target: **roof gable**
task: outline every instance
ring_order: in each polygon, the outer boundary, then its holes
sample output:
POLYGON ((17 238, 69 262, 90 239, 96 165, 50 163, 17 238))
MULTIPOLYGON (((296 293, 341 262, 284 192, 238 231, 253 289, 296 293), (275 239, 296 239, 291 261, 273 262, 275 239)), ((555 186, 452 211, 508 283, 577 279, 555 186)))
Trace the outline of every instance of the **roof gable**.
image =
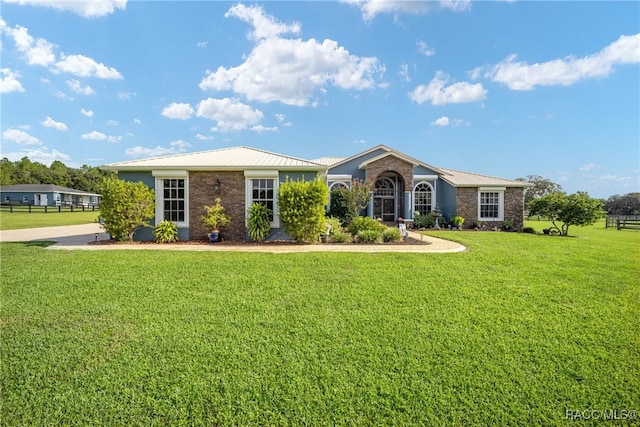
POLYGON ((439 169, 442 173, 440 176, 443 180, 455 187, 470 187, 491 186, 514 187, 525 187, 530 186, 526 183, 521 181, 511 180, 472 173, 446 169, 439 169))
POLYGON ((379 145, 370 149, 341 160, 328 166, 333 168, 361 158, 365 159, 357 165, 360 170, 364 168, 369 164, 389 156, 392 156, 402 160, 415 166, 421 166, 434 171, 440 173, 440 169, 431 165, 427 164, 407 155, 384 145, 379 145), (379 151, 381 152, 378 154, 374 154, 379 151))

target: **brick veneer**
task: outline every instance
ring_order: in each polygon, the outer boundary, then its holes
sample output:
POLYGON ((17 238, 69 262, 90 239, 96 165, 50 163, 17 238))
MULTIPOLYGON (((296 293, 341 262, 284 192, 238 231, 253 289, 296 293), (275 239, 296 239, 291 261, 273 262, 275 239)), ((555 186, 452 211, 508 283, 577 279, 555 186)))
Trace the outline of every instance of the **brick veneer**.
MULTIPOLYGON (((459 187, 457 190, 456 202, 457 210, 456 214, 461 216, 466 220, 462 228, 472 228, 478 217, 478 188, 464 187, 459 187)), ((523 221, 524 201, 523 192, 523 188, 509 188, 505 189, 504 198, 504 220, 509 220, 513 222, 513 226, 515 230, 522 230, 524 225, 523 221)), ((503 221, 483 221, 483 226, 487 228, 502 227, 503 221)))
POLYGON ((230 225, 221 229, 221 237, 226 240, 237 241, 245 241, 245 182, 244 173, 240 171, 234 172, 206 172, 190 171, 189 176, 189 222, 190 226, 189 235, 189 240, 206 240, 208 232, 202 223, 201 216, 205 213, 204 206, 212 206, 218 196, 221 200, 221 204, 225 207, 225 212, 231 216, 231 221, 230 225), (220 182, 220 194, 214 194, 214 184, 217 178, 220 182))
POLYGON ((366 178, 375 181, 383 172, 392 171, 400 175, 404 181, 405 185, 405 189, 410 189, 413 181, 413 165, 393 156, 386 156, 386 157, 371 163, 367 166, 366 173, 366 178))

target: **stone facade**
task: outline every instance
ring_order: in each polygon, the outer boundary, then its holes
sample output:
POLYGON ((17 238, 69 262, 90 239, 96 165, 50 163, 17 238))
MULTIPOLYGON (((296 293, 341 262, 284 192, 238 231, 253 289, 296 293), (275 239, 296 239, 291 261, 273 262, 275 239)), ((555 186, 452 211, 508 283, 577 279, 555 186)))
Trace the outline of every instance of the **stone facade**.
MULTIPOLYGON (((503 222, 508 220, 513 222, 513 229, 520 231, 525 226, 523 222, 524 202, 523 188, 515 188, 507 187, 504 193, 504 221, 483 221, 483 227, 490 229, 497 227, 502 228, 503 222)), ((478 219, 478 187, 458 187, 456 193, 456 199, 457 215, 462 216, 465 220, 462 228, 472 228, 478 219)))
POLYGON ((215 203, 215 199, 219 197, 226 213, 232 217, 230 225, 220 230, 221 236, 224 240, 239 241, 244 241, 246 237, 245 216, 245 177, 242 171, 231 172, 225 171, 190 171, 189 176, 189 240, 206 240, 208 231, 202 223, 201 216, 205 213, 204 206, 210 206, 215 203), (214 194, 214 185, 216 180, 220 180, 220 194, 214 194))
POLYGON ((393 156, 386 156, 386 157, 371 163, 367 166, 366 173, 366 178, 375 181, 384 172, 392 171, 398 174, 403 180, 406 187, 410 188, 413 181, 413 166, 405 161, 393 156))

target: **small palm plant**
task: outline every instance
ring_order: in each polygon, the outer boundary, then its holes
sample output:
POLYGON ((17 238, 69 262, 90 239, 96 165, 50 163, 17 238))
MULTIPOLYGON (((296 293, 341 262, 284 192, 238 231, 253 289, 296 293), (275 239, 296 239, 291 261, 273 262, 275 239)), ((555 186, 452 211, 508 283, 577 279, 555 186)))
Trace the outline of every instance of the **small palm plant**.
POLYGON ((248 224, 248 234, 252 241, 261 242, 265 240, 269 235, 271 230, 270 221, 272 211, 263 204, 259 203, 253 203, 248 210, 248 216, 247 220, 248 224))
POLYGON ((211 206, 205 206, 204 208, 206 212, 201 218, 205 226, 211 231, 218 231, 219 228, 227 226, 231 221, 231 217, 223 211, 226 209, 222 206, 220 198, 215 198, 215 205, 211 206))

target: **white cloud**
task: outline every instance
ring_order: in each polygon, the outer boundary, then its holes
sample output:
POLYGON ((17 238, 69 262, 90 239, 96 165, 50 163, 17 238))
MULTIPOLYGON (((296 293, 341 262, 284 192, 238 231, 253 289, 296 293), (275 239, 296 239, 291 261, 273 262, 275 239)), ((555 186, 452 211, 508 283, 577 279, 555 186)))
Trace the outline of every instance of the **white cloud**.
POLYGON ((410 82, 411 81, 407 64, 403 64, 401 65, 401 69, 398 73, 406 82, 410 82))
POLYGON ((2 30, 12 37, 16 46, 17 50, 25 55, 26 60, 29 65, 36 65, 47 66, 55 61, 55 55, 53 52, 55 46, 46 40, 41 38, 35 38, 29 34, 28 29, 19 25, 13 28, 9 28, 6 25, 2 27, 2 30))
POLYGON ((570 85, 585 79, 601 77, 606 77, 612 73, 615 65, 640 63, 640 33, 630 36, 622 35, 619 39, 605 47, 597 53, 580 58, 570 56, 563 59, 556 59, 541 63, 529 64, 525 62, 516 62, 516 55, 511 55, 497 65, 486 67, 481 67, 473 71, 473 75, 478 76, 483 75, 493 81, 506 84, 510 89, 524 91, 531 90, 538 86, 570 85))
POLYGON ((140 124, 142 123, 140 119, 136 118, 134 118, 133 122, 136 124, 140 124))
POLYGON ((137 94, 133 93, 134 92, 124 92, 120 91, 122 92, 118 92, 117 97, 121 100, 125 101, 130 99, 137 94))
POLYGON ((60 98, 60 99, 73 101, 74 99, 73 97, 69 96, 63 92, 61 91, 57 91, 55 94, 56 97, 60 98))
POLYGON ((57 122, 50 117, 46 117, 46 118, 41 124, 46 127, 52 128, 61 131, 67 131, 68 129, 67 125, 61 122, 57 122))
POLYGON ((12 141, 20 145, 41 145, 42 143, 39 139, 30 135, 26 132, 22 130, 16 129, 7 129, 1 134, 4 140, 12 141))
POLYGON ((82 86, 82 85, 78 80, 72 79, 74 80, 67 80, 66 83, 67 85, 73 92, 84 95, 90 95, 95 93, 95 91, 89 86, 82 86))
POLYGON ((81 135, 81 138, 87 140, 101 141, 105 141, 115 143, 113 142, 118 142, 123 138, 119 136, 109 136, 101 132, 96 131, 92 131, 92 132, 81 135))
POLYGON ((279 123, 280 123, 284 126, 289 127, 293 126, 292 122, 286 121, 286 116, 283 114, 276 113, 275 116, 279 123))
POLYGON ((26 91, 18 80, 20 76, 17 71, 13 71, 7 68, 0 68, 0 93, 21 92, 26 91))
POLYGON ((112 13, 119 9, 124 10, 128 0, 98 0, 80 1, 58 0, 2 0, 8 3, 15 3, 23 5, 41 6, 65 11, 69 11, 84 17, 91 18, 104 16, 112 13))
POLYGON ((464 124, 468 125, 471 123, 467 122, 465 123, 463 119, 459 118, 451 119, 450 118, 446 116, 442 116, 431 123, 431 125, 444 127, 447 126, 460 126, 464 124))
POLYGON ((31 150, 24 150, 16 152, 3 153, 3 157, 7 158, 11 161, 18 161, 24 157, 28 157, 33 162, 37 162, 49 165, 54 161, 57 160, 64 162, 68 162, 71 158, 70 156, 53 149, 49 152, 44 146, 43 149, 31 150))
POLYGON ((366 142, 366 140, 362 139, 357 139, 359 140, 355 140, 352 142, 359 144, 365 144, 366 142))
POLYGON ((282 34, 299 34, 301 29, 298 23, 288 25, 277 22, 275 17, 265 14, 263 8, 259 6, 255 6, 247 7, 241 4, 236 4, 226 12, 225 17, 232 16, 240 19, 245 22, 250 23, 254 30, 248 34, 250 38, 256 40, 275 38, 282 34))
POLYGON ((173 119, 186 120, 190 118, 193 114, 194 110, 189 103, 174 103, 176 102, 170 104, 162 110, 161 115, 165 117, 173 119))
POLYGON ((420 53, 423 55, 428 56, 432 56, 436 53, 434 48, 428 45, 423 41, 419 40, 417 43, 418 51, 420 53))
POLYGON ((208 42, 206 41, 201 41, 203 42, 198 42, 196 45, 196 47, 201 48, 207 48, 208 46, 208 42))
POLYGON ((211 140, 215 138, 213 136, 209 136, 203 135, 199 133, 194 137, 199 140, 211 140))
POLYGON ((485 99, 487 92, 480 83, 474 84, 467 82, 459 82, 446 86, 450 79, 447 75, 440 71, 438 71, 435 76, 428 85, 420 85, 413 90, 409 95, 410 99, 419 104, 430 101, 432 105, 443 105, 453 103, 461 103, 478 102, 485 99))
POLYGON ((272 17, 265 15, 261 7, 247 8, 239 4, 231 8, 226 15, 239 17, 253 25, 255 30, 251 33, 252 38, 260 39, 241 65, 228 68, 220 67, 214 72, 209 70, 199 85, 202 90, 229 90, 245 96, 250 100, 265 102, 278 101, 288 105, 304 106, 309 104, 311 98, 316 90, 322 90, 329 83, 339 88, 360 90, 376 87, 376 78, 384 74, 384 67, 380 65, 376 57, 357 57, 336 42, 328 39, 320 43, 314 39, 307 40, 278 38, 279 34, 299 31, 299 25, 286 25, 275 22, 272 17))
POLYGON ((258 133, 271 132, 277 132, 278 130, 277 126, 275 127, 266 127, 262 125, 256 125, 249 128, 253 131, 258 133))
POLYGON ((196 116, 207 118, 217 122, 217 126, 211 129, 214 131, 226 132, 243 130, 256 125, 263 119, 263 112, 253 109, 248 105, 241 103, 239 100, 226 98, 220 99, 208 98, 200 102, 197 106, 196 116))
POLYGON ((177 154, 185 152, 187 148, 192 145, 182 140, 178 140, 170 143, 170 147, 164 147, 158 146, 154 148, 148 148, 140 146, 131 147, 125 150, 125 154, 130 157, 136 158, 155 157, 177 154))
POLYGON ((123 79, 122 75, 113 67, 109 67, 97 62, 93 59, 82 55, 69 55, 61 54, 61 58, 55 65, 55 70, 66 72, 83 78, 92 77, 103 79, 123 79))
POLYGON ((602 167, 594 163, 589 163, 584 165, 579 168, 580 171, 589 171, 601 168, 602 167))
POLYGON ((106 122, 106 126, 118 126, 118 122, 114 120, 111 119, 106 122))
POLYGON ((82 114, 87 117, 93 117, 94 113, 92 110, 87 110, 83 108, 82 107, 81 112, 82 114))
POLYGON ((410 1, 404 0, 340 0, 342 2, 357 6, 361 10, 363 20, 369 22, 379 14, 384 13, 389 13, 424 14, 435 9, 438 10, 447 9, 455 11, 465 11, 470 9, 471 5, 470 0, 443 0, 439 1, 427 0, 414 0, 410 1))

